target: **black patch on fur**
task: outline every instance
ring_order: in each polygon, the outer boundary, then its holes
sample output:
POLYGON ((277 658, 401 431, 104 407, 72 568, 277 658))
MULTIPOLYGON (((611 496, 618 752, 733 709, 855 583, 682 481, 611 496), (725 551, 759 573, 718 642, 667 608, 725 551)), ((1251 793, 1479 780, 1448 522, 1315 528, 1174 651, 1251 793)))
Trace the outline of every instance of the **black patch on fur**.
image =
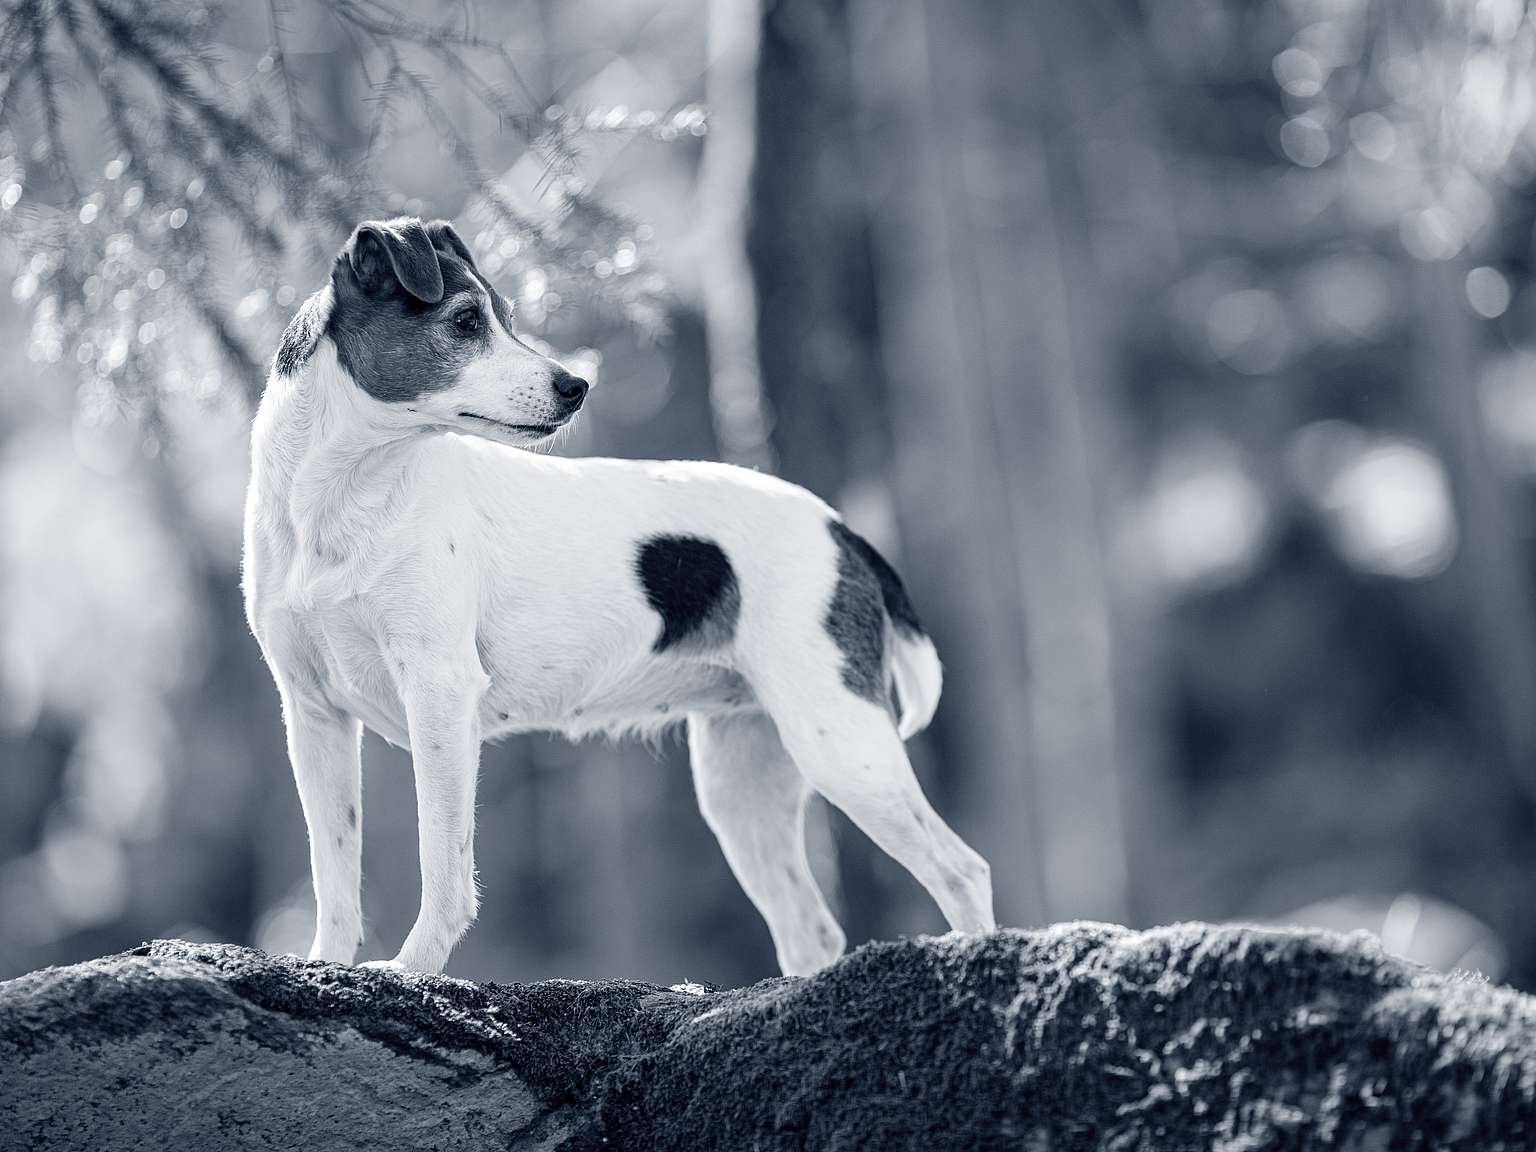
POLYGON ((896 628, 908 634, 923 634, 923 629, 915 609, 898 575, 886 560, 863 538, 840 521, 830 521, 829 528, 840 549, 854 554, 870 569, 878 584, 882 604, 888 617, 896 628))
POLYGON ((659 653, 684 644, 715 648, 732 641, 740 609, 740 593, 733 568, 723 550, 714 542, 696 537, 667 535, 649 538, 640 544, 635 566, 649 605, 661 616, 663 628, 652 649, 659 653))
POLYGON ((320 302, 322 293, 316 293, 308 298, 291 319, 284 332, 273 363, 274 370, 279 376, 294 376, 308 361, 325 330, 325 324, 321 315, 320 302))
POLYGON ((884 661, 884 616, 879 583, 872 569, 834 524, 833 536, 838 545, 838 580, 824 618, 824 627, 843 654, 842 681, 852 693, 873 702, 883 703, 885 690, 884 661))
POLYGON ((838 547, 838 581, 824 619, 826 630, 843 654, 842 680, 846 687, 858 696, 881 704, 888 703, 884 663, 884 623, 887 617, 898 631, 910 635, 923 632, 916 613, 897 574, 869 543, 839 521, 829 521, 829 531, 838 547))
POLYGON ((470 293, 478 300, 487 294, 495 321, 511 334, 511 313, 507 302, 476 270, 467 246, 447 222, 434 220, 424 227, 443 290, 435 302, 415 296, 402 282, 379 271, 377 256, 360 276, 348 248, 337 257, 332 274, 334 301, 325 332, 335 340, 340 364, 366 393, 383 402, 408 402, 455 384, 464 366, 484 352, 491 338, 492 317, 484 315, 478 334, 463 336, 451 320, 463 303, 462 294, 470 293))

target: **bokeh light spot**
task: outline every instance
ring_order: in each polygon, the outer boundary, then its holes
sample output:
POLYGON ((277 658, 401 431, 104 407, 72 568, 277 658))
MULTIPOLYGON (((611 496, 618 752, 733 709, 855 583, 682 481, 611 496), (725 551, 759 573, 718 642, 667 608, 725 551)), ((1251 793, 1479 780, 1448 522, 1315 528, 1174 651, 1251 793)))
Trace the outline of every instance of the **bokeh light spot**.
POLYGON ((1468 272, 1466 279, 1466 292, 1469 304, 1479 315, 1489 319, 1497 318, 1507 311, 1511 298, 1511 290, 1507 279, 1495 268, 1488 266, 1480 266, 1468 272))
POLYGON ((1299 166, 1313 168, 1320 166, 1329 158, 1331 147, 1328 133, 1323 124, 1309 114, 1288 119, 1280 128, 1280 144, 1286 156, 1299 166))

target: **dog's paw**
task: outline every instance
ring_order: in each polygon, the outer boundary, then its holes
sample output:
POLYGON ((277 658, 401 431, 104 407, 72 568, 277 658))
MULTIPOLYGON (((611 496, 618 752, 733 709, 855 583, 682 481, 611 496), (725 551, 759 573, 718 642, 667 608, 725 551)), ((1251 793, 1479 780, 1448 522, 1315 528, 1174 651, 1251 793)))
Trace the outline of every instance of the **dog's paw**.
POLYGON ((403 974, 411 971, 397 959, 387 959, 369 961, 361 963, 356 967, 380 971, 386 971, 403 974))

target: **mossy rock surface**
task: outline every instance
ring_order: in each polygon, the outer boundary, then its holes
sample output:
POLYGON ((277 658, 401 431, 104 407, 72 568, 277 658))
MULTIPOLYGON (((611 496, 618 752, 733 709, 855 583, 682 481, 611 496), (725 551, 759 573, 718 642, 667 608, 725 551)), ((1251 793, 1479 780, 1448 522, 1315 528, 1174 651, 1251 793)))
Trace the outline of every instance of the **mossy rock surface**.
POLYGON ((127 953, 0 983, 0 1148, 845 1149, 1359 1149, 1536 1149, 1536 999, 1469 978, 1436 974, 1384 955, 1368 937, 1189 924, 1140 933, 1093 923, 1036 931, 920 939, 864 947, 814 978, 774 979, 731 992, 620 981, 483 984, 314 963, 228 946, 159 941, 127 953))

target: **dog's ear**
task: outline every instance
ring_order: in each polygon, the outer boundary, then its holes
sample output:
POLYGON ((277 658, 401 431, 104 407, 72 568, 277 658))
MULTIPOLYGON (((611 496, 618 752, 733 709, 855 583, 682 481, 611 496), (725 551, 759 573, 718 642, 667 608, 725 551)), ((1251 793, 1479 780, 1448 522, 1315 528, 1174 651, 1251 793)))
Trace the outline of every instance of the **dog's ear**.
POLYGON ((434 244, 441 249, 445 248, 451 251, 472 267, 477 267, 475 260, 469 247, 449 221, 440 219, 427 223, 426 229, 434 244))
POLYGON ((428 303, 437 303, 443 299, 444 285, 436 251, 425 227, 420 220, 402 218, 397 220, 366 222, 356 228, 342 253, 361 288, 370 297, 392 290, 396 283, 414 297, 428 303))

